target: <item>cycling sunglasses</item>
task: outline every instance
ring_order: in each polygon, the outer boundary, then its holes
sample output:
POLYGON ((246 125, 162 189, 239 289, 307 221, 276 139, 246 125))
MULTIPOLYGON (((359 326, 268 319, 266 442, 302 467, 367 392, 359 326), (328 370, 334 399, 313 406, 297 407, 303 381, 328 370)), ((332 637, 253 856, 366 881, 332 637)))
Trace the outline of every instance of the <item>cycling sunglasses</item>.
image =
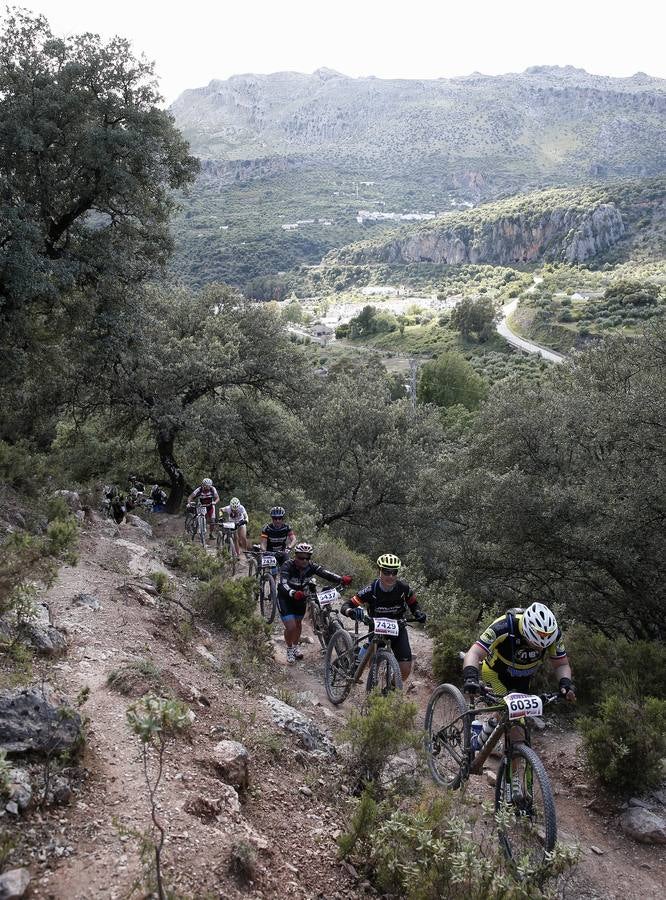
POLYGON ((385 575, 383 576, 397 577, 399 571, 398 569, 394 569, 380 568, 380 574, 385 575))
POLYGON ((304 560, 308 560, 312 559, 310 554, 305 555, 301 554, 295 554, 295 559, 304 560))

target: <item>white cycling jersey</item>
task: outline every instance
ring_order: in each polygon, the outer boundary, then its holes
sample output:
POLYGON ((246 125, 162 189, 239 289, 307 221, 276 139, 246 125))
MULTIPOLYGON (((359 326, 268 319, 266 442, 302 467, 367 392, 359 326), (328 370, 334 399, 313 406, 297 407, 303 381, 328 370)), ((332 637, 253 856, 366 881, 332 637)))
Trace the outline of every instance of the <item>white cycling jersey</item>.
POLYGON ((230 521, 235 523, 246 522, 248 521, 248 515, 245 508, 242 504, 236 509, 232 511, 231 506, 227 505, 222 510, 226 518, 230 521))

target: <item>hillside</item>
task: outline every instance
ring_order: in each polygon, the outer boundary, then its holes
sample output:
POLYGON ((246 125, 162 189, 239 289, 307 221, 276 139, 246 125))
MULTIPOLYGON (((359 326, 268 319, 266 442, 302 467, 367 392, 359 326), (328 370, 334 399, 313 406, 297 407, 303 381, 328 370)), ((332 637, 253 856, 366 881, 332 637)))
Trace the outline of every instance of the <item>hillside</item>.
POLYGON ((544 261, 559 261, 575 264, 597 259, 624 240, 630 252, 637 238, 643 239, 650 228, 662 237, 666 220, 666 180, 652 179, 639 182, 622 183, 578 189, 554 189, 514 197, 437 219, 421 226, 404 229, 398 235, 370 240, 331 253, 324 263, 362 264, 370 262, 405 263, 520 265, 544 261))
POLYGON ((325 252, 368 236, 377 229, 395 231, 408 217, 429 219, 499 197, 554 185, 581 184, 592 179, 660 175, 666 168, 662 123, 666 100, 666 82, 640 74, 624 79, 595 76, 571 67, 536 67, 519 74, 428 80, 387 80, 349 77, 327 70, 306 74, 240 75, 183 93, 170 108, 176 122, 203 163, 199 179, 182 202, 182 212, 174 223, 177 251, 174 269, 192 285, 221 280, 245 287, 255 279, 305 264, 317 264, 325 252))

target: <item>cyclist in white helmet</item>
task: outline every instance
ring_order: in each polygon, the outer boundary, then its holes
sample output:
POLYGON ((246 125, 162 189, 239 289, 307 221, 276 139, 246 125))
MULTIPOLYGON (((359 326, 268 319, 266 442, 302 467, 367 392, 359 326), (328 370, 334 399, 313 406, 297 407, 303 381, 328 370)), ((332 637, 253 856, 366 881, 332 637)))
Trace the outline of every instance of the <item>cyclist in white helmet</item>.
MULTIPOLYGON (((560 629, 552 612, 543 604, 535 602, 525 609, 519 608, 508 610, 505 615, 493 621, 468 651, 463 662, 464 691, 474 695, 479 689, 479 675, 495 694, 502 696, 510 692, 529 693, 531 678, 539 667, 544 657, 548 657, 559 678, 559 690, 568 702, 575 702, 576 698, 571 669, 560 629)), ((522 725, 517 724, 512 728, 511 737, 514 742, 525 741, 525 733, 522 725)))
POLYGON ((236 527, 233 534, 237 553, 247 550, 247 528, 249 521, 247 512, 245 508, 237 497, 232 497, 229 504, 222 508, 226 520, 234 523, 236 527))

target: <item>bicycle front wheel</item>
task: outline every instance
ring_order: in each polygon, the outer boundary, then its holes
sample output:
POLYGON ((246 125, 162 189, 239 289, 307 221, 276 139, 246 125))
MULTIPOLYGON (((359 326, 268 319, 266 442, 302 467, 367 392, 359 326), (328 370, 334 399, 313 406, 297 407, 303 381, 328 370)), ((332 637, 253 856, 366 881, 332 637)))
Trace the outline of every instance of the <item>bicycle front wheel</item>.
POLYGON ((539 867, 545 860, 546 853, 553 851, 557 838, 557 831, 555 805, 549 780, 543 764, 534 750, 523 743, 512 746, 510 766, 504 756, 500 764, 496 782, 495 807, 499 841, 507 858, 515 864, 528 860, 530 867, 539 867))
POLYGON ((197 531, 199 540, 204 548, 206 547, 206 518, 201 516, 198 519, 198 527, 197 531))
POLYGON ((368 693, 376 688, 384 695, 393 690, 402 690, 403 684, 399 665, 393 653, 387 650, 382 649, 376 653, 369 672, 366 686, 368 693))
POLYGON ((346 699, 351 689, 353 682, 353 675, 355 667, 354 652, 354 642, 348 632, 341 628, 334 633, 327 646, 325 661, 325 668, 324 677, 326 693, 331 703, 338 705, 346 699))
POLYGON ((425 746, 429 769, 435 782, 448 789, 458 789, 463 779, 463 773, 470 744, 470 719, 465 714, 468 708, 464 698, 458 688, 450 684, 442 684, 433 692, 428 703, 425 720, 425 746))
POLYGON ((266 573, 261 576, 259 584, 259 602, 261 615, 268 624, 272 623, 275 616, 277 604, 277 596, 275 580, 272 574, 266 573))

